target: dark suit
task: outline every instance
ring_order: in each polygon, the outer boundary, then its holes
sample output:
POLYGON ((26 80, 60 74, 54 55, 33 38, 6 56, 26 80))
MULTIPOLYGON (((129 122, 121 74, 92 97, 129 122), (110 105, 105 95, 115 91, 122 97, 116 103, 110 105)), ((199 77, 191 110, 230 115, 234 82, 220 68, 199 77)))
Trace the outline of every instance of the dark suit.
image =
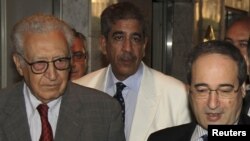
POLYGON ((151 134, 148 139, 148 141, 190 141, 193 133, 195 129, 196 125, 196 123, 192 122, 190 123, 181 125, 173 127, 163 129, 151 134))
MULTIPOLYGON (((114 99, 107 95, 99 91, 85 87, 69 82, 66 89, 64 95, 63 93, 59 114, 55 138, 55 141, 123 141, 125 140, 122 121, 121 118, 121 112, 120 105, 114 99)), ((15 88, 0 90, 0 141, 31 141, 31 140, 24 99, 23 92, 23 83, 19 83, 13 87, 15 88)))
MULTIPOLYGON (((190 141, 197 124, 195 122, 191 122, 191 123, 181 125, 173 127, 163 129, 153 133, 149 136, 148 141, 190 141)), ((250 124, 250 118, 245 114, 243 110, 242 110, 238 124, 240 125, 245 124, 250 124)))
POLYGON ((241 114, 241 119, 245 124, 249 124, 250 126, 250 117, 247 115, 250 107, 250 90, 247 90, 246 93, 246 95, 243 100, 243 108, 242 106, 243 112, 241 114))

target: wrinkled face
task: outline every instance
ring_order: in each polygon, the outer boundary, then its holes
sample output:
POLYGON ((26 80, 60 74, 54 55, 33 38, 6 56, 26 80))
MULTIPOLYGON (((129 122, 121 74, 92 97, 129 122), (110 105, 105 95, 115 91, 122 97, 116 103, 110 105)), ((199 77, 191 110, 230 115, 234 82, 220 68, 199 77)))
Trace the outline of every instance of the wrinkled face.
POLYGON ((240 51, 241 53, 244 57, 247 62, 247 65, 248 63, 249 65, 247 56, 247 51, 248 41, 250 37, 250 32, 247 26, 243 24, 239 23, 233 26, 227 31, 225 40, 230 42, 234 44, 240 51))
POLYGON ((125 20, 119 20, 114 23, 108 35, 108 39, 105 39, 105 37, 101 37, 101 45, 103 52, 107 57, 111 64, 112 68, 112 70, 118 80, 124 80, 135 73, 137 70, 140 64, 145 52, 146 40, 143 36, 141 26, 137 20, 131 19, 127 19, 125 20))
POLYGON ((85 50, 84 43, 81 39, 77 38, 75 38, 73 45, 71 48, 72 54, 72 69, 70 73, 70 79, 73 80, 77 79, 81 77, 86 74, 87 68, 87 58, 85 50))
POLYGON ((241 109, 242 104, 242 100, 245 94, 243 88, 239 86, 239 82, 237 78, 238 72, 237 66, 236 62, 227 56, 219 54, 208 54, 201 56, 193 63, 192 70, 192 77, 190 89, 190 102, 196 118, 198 123, 206 130, 208 125, 219 124, 234 124, 237 120, 239 116, 241 109), (201 95, 212 89, 207 95, 203 96, 201 95))
MULTIPOLYGON (((40 61, 52 61, 56 60, 60 58, 69 57, 69 51, 67 47, 67 43, 65 37, 61 32, 55 31, 44 33, 29 33, 25 34, 24 47, 24 56, 22 57, 15 55, 13 57, 16 66, 19 73, 23 76, 26 83, 31 90, 31 91, 36 98, 44 103, 46 103, 52 100, 57 98, 62 95, 66 87, 67 81, 68 81, 69 69, 63 70, 57 70, 52 62, 49 63, 48 68, 45 72, 40 74, 36 74, 31 70, 31 66, 24 62, 24 58, 30 63, 40 61)), ((57 61, 59 68, 62 62, 57 61)), ((37 68, 42 67, 38 65, 37 68)))

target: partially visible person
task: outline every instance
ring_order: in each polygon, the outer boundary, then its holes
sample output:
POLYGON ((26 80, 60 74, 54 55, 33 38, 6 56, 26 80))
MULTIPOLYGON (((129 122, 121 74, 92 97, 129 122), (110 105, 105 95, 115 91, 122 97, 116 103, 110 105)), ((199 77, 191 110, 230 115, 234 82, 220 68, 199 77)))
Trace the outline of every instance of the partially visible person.
POLYGON ((228 29, 226 33, 226 35, 225 40, 230 42, 234 44, 239 50, 240 48, 241 53, 244 57, 247 64, 248 74, 248 76, 246 82, 246 96, 244 102, 244 109, 248 114, 250 118, 250 109, 249 111, 250 105, 250 64, 249 66, 250 58, 248 51, 250 50, 249 44, 250 34, 250 18, 248 15, 247 17, 243 17, 234 21, 228 29))
MULTIPOLYGON (((246 92, 246 97, 244 99, 244 106, 245 112, 248 116, 250 119, 250 90, 249 88, 246 92)), ((247 50, 248 54, 248 59, 250 62, 250 37, 248 41, 248 46, 247 50)), ((248 66, 249 68, 247 69, 250 69, 250 66, 248 66)))
POLYGON ((146 24, 142 15, 142 14, 138 8, 129 2, 123 2, 111 5, 104 10, 101 15, 101 32, 100 45, 104 54, 106 56, 110 63, 107 68, 103 68, 87 75, 75 81, 76 83, 103 91, 116 98, 120 101, 121 106, 123 110, 123 116, 125 127, 124 132, 125 130, 126 141, 146 141, 149 135, 153 132, 157 130, 190 122, 190 117, 189 113, 186 89, 184 84, 178 80, 150 68, 141 61, 145 54, 145 48, 147 44, 146 24))
POLYGON ((69 80, 70 62, 71 64, 70 47, 72 46, 73 34, 71 28, 65 23, 54 16, 42 14, 35 14, 19 21, 14 27, 12 33, 12 41, 14 48, 13 60, 19 73, 23 78, 23 81, 19 82, 11 87, 0 91, 0 141, 90 141, 125 141, 121 113, 121 109, 118 102, 108 95, 96 90, 74 84, 69 80))
MULTIPOLYGON (((232 23, 229 27, 226 32, 225 39, 225 41, 231 42, 233 44, 239 49, 242 55, 243 55, 248 67, 249 67, 249 63, 247 51, 248 41, 250 37, 250 18, 249 16, 247 17, 243 17, 239 19, 238 19, 232 23)), ((247 68, 248 70, 250 69, 248 68, 247 68)))
POLYGON ((247 115, 241 114, 243 99, 245 96, 244 82, 247 76, 247 67, 243 57, 240 52, 235 46, 227 42, 214 40, 216 41, 209 41, 201 44, 194 48, 190 54, 188 60, 187 75, 189 94, 189 101, 196 121, 178 126, 161 130, 150 135, 148 141, 203 141, 203 138, 207 138, 207 133, 208 125, 223 125, 246 124, 250 124, 250 119, 247 120, 247 115))
POLYGON ((87 43, 86 38, 82 33, 78 32, 74 29, 72 29, 74 33, 74 39, 73 44, 71 48, 72 56, 72 66, 70 74, 70 78, 71 80, 75 80, 85 75, 86 75, 88 67, 88 58, 87 43))

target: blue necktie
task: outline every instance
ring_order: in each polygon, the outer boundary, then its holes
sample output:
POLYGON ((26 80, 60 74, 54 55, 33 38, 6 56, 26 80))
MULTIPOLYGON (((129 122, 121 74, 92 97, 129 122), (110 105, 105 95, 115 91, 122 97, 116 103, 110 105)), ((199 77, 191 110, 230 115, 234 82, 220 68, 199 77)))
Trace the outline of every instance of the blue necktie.
POLYGON ((123 84, 124 83, 118 82, 116 84, 116 95, 115 93, 114 98, 116 98, 120 104, 122 109, 122 117, 123 123, 125 120, 125 104, 124 99, 122 95, 122 90, 127 86, 123 84))
POLYGON ((209 135, 205 134, 201 137, 203 140, 204 141, 208 141, 208 136, 209 135))

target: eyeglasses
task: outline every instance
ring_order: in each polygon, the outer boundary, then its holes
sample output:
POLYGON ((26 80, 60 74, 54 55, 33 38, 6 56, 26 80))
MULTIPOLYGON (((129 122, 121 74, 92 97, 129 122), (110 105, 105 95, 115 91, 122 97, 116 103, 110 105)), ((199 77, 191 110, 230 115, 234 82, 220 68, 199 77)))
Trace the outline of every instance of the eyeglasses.
POLYGON ((85 53, 81 52, 74 52, 73 51, 72 56, 73 61, 78 62, 82 61, 87 58, 87 55, 85 53))
POLYGON ((23 59, 31 68, 32 72, 35 74, 41 74, 47 71, 49 64, 50 63, 52 62, 54 66, 57 70, 66 70, 70 68, 70 59, 72 58, 68 57, 63 57, 50 61, 42 61, 28 62, 23 56, 19 54, 23 59))
POLYGON ((213 91, 217 92, 215 93, 220 97, 218 98, 229 99, 234 97, 234 93, 238 92, 240 87, 239 87, 235 90, 234 91, 234 86, 230 84, 226 84, 222 86, 219 86, 217 89, 213 90, 211 89, 207 86, 197 86, 192 90, 190 91, 194 94, 195 98, 200 99, 204 99, 208 98, 208 97, 212 92, 213 91))

